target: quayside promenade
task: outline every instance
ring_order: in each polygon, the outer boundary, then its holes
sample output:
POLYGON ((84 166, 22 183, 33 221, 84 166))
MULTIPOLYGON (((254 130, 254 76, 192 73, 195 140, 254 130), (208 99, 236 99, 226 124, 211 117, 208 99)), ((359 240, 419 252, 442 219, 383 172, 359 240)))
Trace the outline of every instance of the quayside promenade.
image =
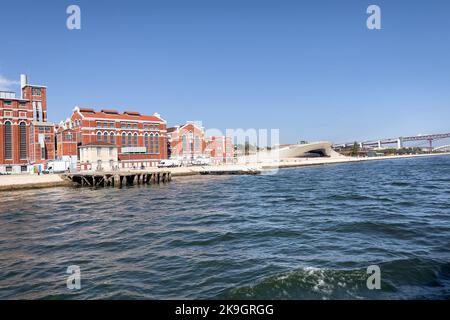
MULTIPOLYGON (((114 186, 112 178, 118 175, 122 176, 121 184, 116 183, 116 186, 121 186, 137 184, 146 184, 152 182, 152 179, 157 179, 157 174, 167 173, 164 179, 169 181, 173 178, 184 176, 203 175, 249 175, 258 174, 268 170, 308 166, 376 161, 426 157, 449 156, 450 153, 442 153, 438 154, 408 155, 357 158, 353 157, 308 158, 290 158, 282 159, 278 164, 271 164, 267 163, 263 164, 251 163, 239 165, 231 165, 209 166, 187 167, 167 168, 161 169, 155 168, 148 170, 121 171, 108 173, 98 172, 84 172, 62 175, 55 174, 41 175, 6 175, 0 176, 0 191, 6 191, 53 187, 72 186, 77 184, 90 187, 109 186, 114 186), (85 176, 85 183, 80 182, 81 176, 85 176), (72 179, 68 179, 70 175, 72 179)), ((163 179, 161 174, 160 181, 163 179)))

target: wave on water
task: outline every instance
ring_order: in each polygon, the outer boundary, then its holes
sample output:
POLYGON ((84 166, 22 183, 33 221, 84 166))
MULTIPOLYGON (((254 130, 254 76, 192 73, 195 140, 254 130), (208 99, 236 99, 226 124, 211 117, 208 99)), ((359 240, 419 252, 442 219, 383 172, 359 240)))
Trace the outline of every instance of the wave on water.
POLYGON ((223 299, 267 299, 271 300, 283 299, 292 300, 309 299, 313 300, 342 299, 398 299, 399 292, 404 299, 450 299, 450 262, 414 258, 412 259, 396 260, 380 264, 381 274, 381 290, 368 290, 367 285, 367 280, 370 275, 365 268, 353 269, 331 269, 308 267, 266 278, 253 285, 228 289, 216 298, 223 299))

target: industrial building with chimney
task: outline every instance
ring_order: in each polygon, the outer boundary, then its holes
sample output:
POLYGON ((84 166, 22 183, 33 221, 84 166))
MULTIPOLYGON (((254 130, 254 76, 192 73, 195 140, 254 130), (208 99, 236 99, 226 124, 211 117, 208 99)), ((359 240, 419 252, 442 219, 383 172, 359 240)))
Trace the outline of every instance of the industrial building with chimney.
POLYGON ((213 164, 229 163, 233 161, 234 150, 230 138, 222 137, 205 137, 205 130, 201 124, 196 122, 188 122, 183 125, 167 129, 167 122, 157 113, 146 115, 133 111, 120 112, 115 109, 74 108, 70 117, 56 125, 47 121, 47 90, 45 86, 28 84, 27 75, 20 75, 21 94, 19 99, 14 92, 0 91, 0 174, 21 173, 42 171, 52 161, 64 164, 64 170, 118 170, 141 169, 157 166, 160 161, 168 158, 181 160, 185 165, 199 159, 210 159, 213 164))
POLYGON ((21 75, 20 79, 21 93, 20 98, 16 97, 16 93, 12 92, 0 91, 0 173, 18 173, 30 171, 30 165, 45 163, 47 161, 55 158, 55 147, 54 124, 47 121, 47 105, 46 96, 47 90, 45 86, 28 84, 27 75, 21 75))

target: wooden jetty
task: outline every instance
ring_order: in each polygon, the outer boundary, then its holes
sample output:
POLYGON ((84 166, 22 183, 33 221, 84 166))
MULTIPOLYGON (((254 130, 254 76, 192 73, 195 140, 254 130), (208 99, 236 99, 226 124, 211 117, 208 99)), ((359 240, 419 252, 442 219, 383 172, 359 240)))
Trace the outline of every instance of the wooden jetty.
POLYGON ((170 171, 161 171, 157 172, 154 171, 150 172, 83 172, 66 174, 65 178, 83 187, 107 187, 109 186, 119 188, 124 186, 158 184, 170 182, 172 179, 172 175, 170 171))

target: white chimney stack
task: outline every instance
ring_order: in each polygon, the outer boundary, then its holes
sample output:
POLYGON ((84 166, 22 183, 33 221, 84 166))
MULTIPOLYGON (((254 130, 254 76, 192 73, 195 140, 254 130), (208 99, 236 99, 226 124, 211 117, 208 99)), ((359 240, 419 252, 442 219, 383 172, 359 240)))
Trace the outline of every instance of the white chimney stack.
POLYGON ((21 74, 20 77, 21 88, 24 88, 27 84, 27 75, 25 74, 21 74))
POLYGON ((21 92, 21 96, 22 100, 24 98, 23 95, 23 89, 27 84, 27 75, 25 74, 21 74, 20 76, 21 92))

